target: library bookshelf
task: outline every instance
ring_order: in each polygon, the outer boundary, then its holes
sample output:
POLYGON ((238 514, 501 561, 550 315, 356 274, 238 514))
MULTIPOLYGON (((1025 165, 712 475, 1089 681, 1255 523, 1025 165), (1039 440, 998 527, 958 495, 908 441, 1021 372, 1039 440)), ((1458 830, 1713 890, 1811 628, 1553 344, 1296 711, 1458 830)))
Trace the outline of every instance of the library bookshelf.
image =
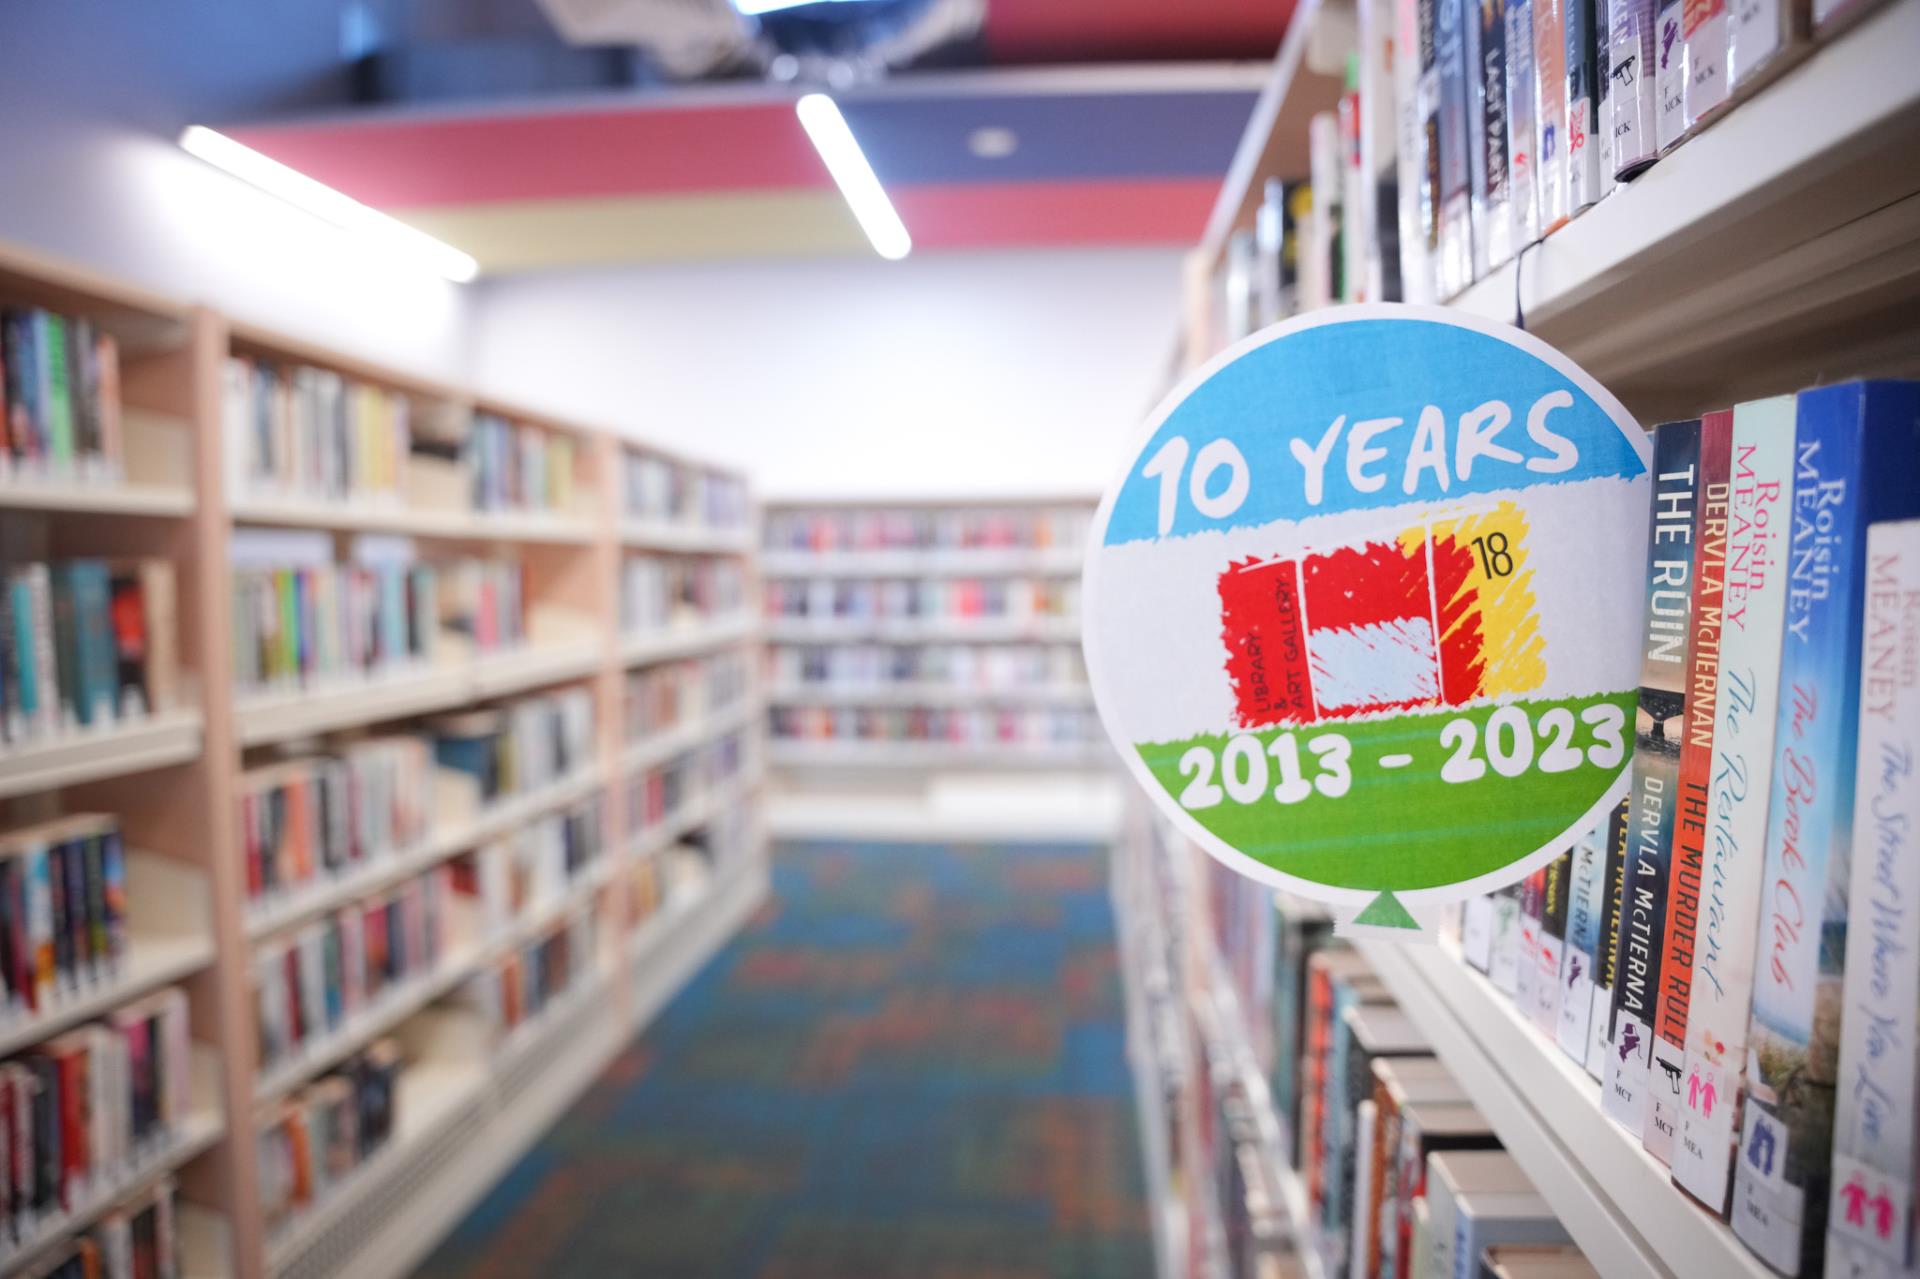
MULTIPOLYGON (((83 812, 112 815, 126 848, 125 949, 110 971, 26 1011, 0 1008, 0 1062, 168 987, 184 987, 191 1038, 191 1104, 170 1129, 0 1247, 0 1274, 33 1265, 162 1182, 175 1184, 174 1229, 187 1279, 400 1275, 418 1260, 756 908, 767 889, 760 777, 765 755, 755 653, 756 515, 743 479, 686 457, 160 297, 23 250, 0 245, 0 304, 82 320, 118 343, 121 456, 116 467, 0 466, 0 525, 9 561, 136 557, 172 565, 180 693, 171 707, 0 743, 0 802, 7 830, 83 812), (504 788, 482 803, 446 807, 444 767, 428 766, 421 829, 399 846, 292 884, 250 884, 251 836, 241 817, 250 773, 367 740, 554 693, 591 707, 585 754, 559 774, 504 788), (292 1050, 263 1063, 256 969, 264 949, 442 868, 466 868, 564 814, 580 814, 591 855, 551 891, 509 899, 504 915, 448 910, 437 955, 292 1050), (282 674, 238 687, 258 638, 234 601, 239 572, 275 556, 320 566, 381 558, 512 566, 512 635, 440 634, 426 659, 295 682, 282 674), (378 491, 276 487, 248 467, 255 419, 236 415, 236 357, 256 369, 286 370, 403 408, 414 436, 456 446, 484 424, 512 443, 520 486, 508 500, 442 465, 422 479, 404 449, 378 491), (260 1131, 329 1072, 384 1039, 401 1046, 389 1135, 347 1170, 269 1221, 260 1131), (562 935, 588 939, 559 991, 522 1017, 484 1016, 504 966, 562 935), (680 693, 637 719, 628 706, 634 679, 653 673, 680 693), (674 774, 668 811, 642 810, 666 771, 674 774), (631 580, 654 590, 635 605, 631 580)), ((478 476, 491 464, 475 449, 459 458, 478 476)))
MULTIPOLYGON (((1920 251, 1920 85, 1909 65, 1920 44, 1920 2, 1893 0, 1854 7, 1845 23, 1796 41, 1769 78, 1743 93, 1652 164, 1510 260, 1436 301, 1477 318, 1522 325, 1581 364, 1645 425, 1854 377, 1919 376, 1920 251)), ((1282 1235, 1280 1246, 1309 1275, 1328 1269, 1284 1129, 1253 1049, 1267 1010, 1247 1008, 1221 969, 1248 961, 1215 933, 1204 884, 1220 872, 1197 848, 1137 821, 1116 860, 1116 894, 1129 999, 1129 1043, 1139 1089, 1164 1276, 1212 1273, 1225 1257, 1213 1155, 1194 1135, 1230 1109, 1242 1116, 1254 1167, 1241 1169, 1237 1228, 1282 1235)), ((1444 1063, 1596 1269, 1604 1275, 1771 1274, 1720 1219, 1675 1188, 1666 1169, 1602 1112, 1599 1088, 1446 941, 1436 948, 1358 941, 1358 954, 1444 1063)), ((1386 14, 1390 44, 1396 5, 1375 0, 1301 0, 1187 272, 1181 335, 1169 383, 1201 367, 1251 330, 1233 323, 1235 241, 1254 236, 1267 182, 1313 182, 1308 119, 1336 109, 1346 59, 1365 56, 1366 13, 1386 14)), ((1268 894, 1277 916, 1297 921, 1321 914, 1310 904, 1268 894)))
POLYGON ((1024 499, 815 501, 767 504, 760 566, 765 592, 772 764, 783 771, 902 776, 956 769, 1101 769, 1110 759, 1099 736, 1079 648, 1078 586, 1084 540, 1094 503, 1086 497, 1024 499))

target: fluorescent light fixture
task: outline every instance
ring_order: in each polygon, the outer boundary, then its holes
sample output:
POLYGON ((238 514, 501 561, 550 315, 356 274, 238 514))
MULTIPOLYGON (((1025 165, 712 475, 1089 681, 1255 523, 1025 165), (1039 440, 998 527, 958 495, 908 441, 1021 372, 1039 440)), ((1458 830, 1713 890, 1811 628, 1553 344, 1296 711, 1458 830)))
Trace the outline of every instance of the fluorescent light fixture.
POLYGON ((912 249, 910 235, 892 205, 833 99, 819 92, 801 96, 796 105, 798 117, 876 252, 890 260, 904 259, 912 249))
POLYGON ((184 150, 216 167, 327 222, 365 238, 367 242, 396 257, 422 265, 454 282, 465 283, 477 278, 480 266, 472 256, 358 201, 212 129, 195 124, 184 129, 178 142, 184 150))
POLYGON ((745 16, 756 16, 817 3, 836 2, 846 2, 846 0, 731 0, 736 11, 745 16))

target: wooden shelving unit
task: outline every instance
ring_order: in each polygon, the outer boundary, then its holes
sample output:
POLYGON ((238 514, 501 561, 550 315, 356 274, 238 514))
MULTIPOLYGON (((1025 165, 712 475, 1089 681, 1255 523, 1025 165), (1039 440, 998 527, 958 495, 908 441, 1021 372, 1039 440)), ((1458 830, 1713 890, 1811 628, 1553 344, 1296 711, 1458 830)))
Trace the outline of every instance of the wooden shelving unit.
POLYGON ((1103 769, 1112 759, 1098 738, 1089 688, 1078 660, 1077 590, 1091 499, 1063 498, 1025 500, 818 502, 769 505, 766 515, 767 542, 759 566, 767 585, 767 636, 771 651, 768 702, 773 712, 772 764, 790 772, 823 769, 894 777, 965 769, 1103 769), (1056 718, 1086 728, 1082 735, 1000 735, 938 734, 916 740, 858 728, 859 717, 1056 718), (946 674, 886 670, 820 674, 818 662, 853 664, 855 648, 920 654, 952 646, 969 647, 968 661, 946 674), (1015 647, 1064 657, 1043 679, 992 667, 1015 647), (923 598, 923 605, 904 612, 897 598, 903 591, 923 598), (925 599, 944 595, 948 604, 923 611, 925 599), (807 596, 803 615, 790 612, 796 594, 807 596), (859 595, 865 603, 842 609, 840 599, 859 595))
POLYGON ((183 1264, 190 1279, 402 1275, 743 920, 766 890, 764 823, 733 818, 758 813, 761 711, 754 695, 631 744, 622 736, 628 673, 636 668, 752 650, 759 633, 746 608, 657 632, 621 634, 617 602, 623 557, 724 556, 754 581, 755 515, 741 478, 609 434, 131 289, 0 245, 0 303, 36 305, 87 318, 119 340, 129 445, 125 482, 0 474, 0 522, 24 524, 48 556, 148 555, 174 562, 185 705, 147 720, 0 748, 0 808, 16 822, 72 811, 117 814, 129 848, 129 951, 110 980, 62 999, 35 1017, 0 1020, 2 1058, 165 985, 186 985, 197 1040, 200 1106, 166 1147, 0 1256, 0 1273, 30 1262, 163 1176, 177 1177, 183 1264), (565 686, 591 689, 596 734, 592 762, 565 777, 431 828, 416 845, 284 895, 249 904, 239 814, 239 782, 246 767, 364 730, 565 686), (560 511, 468 510, 235 492, 223 413, 223 380, 229 355, 331 371, 447 414, 487 413, 573 439, 579 507, 560 511), (524 565, 530 629, 525 645, 364 680, 236 697, 231 572, 237 542, 293 535, 328 538, 342 555, 360 538, 409 539, 425 551, 516 558, 524 565), (260 944, 600 794, 604 853, 557 895, 444 955, 440 964, 266 1072, 257 1064, 252 958, 260 944), (260 1117, 337 1061, 387 1033, 406 1045, 394 1138, 271 1236, 263 1216, 257 1138, 260 1117), (596 959, 574 987, 498 1043, 445 998, 508 952, 586 913, 596 922, 596 959), (749 737, 745 772, 700 795, 645 840, 624 840, 626 778, 739 733, 749 737), (638 860, 726 817, 737 838, 716 854, 710 884, 637 921, 623 883, 638 860), (664 460, 676 487, 715 499, 652 519, 629 515, 620 473, 636 449, 664 460))

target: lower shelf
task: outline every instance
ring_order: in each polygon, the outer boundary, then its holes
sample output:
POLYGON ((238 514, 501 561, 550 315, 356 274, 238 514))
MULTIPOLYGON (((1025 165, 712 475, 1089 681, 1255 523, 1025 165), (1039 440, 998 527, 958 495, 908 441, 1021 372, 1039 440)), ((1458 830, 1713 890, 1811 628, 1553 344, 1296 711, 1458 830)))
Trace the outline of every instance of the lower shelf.
POLYGON ((607 980, 592 982, 544 1014, 537 1034, 518 1034, 490 1062, 420 1062, 402 1075, 398 1129, 387 1146, 271 1242, 267 1272, 283 1279, 396 1279, 410 1272, 428 1252, 552 1124, 672 995, 718 951, 767 892, 766 864, 757 859, 736 865, 683 906, 645 925, 628 960, 641 967, 634 1004, 625 1015, 608 1016, 607 980))
POLYGON ((789 769, 837 768, 884 769, 933 769, 1054 767, 1081 769, 1101 768, 1113 761, 1112 751, 1103 744, 1019 746, 990 743, 976 745, 941 741, 854 741, 777 739, 769 743, 769 760, 776 766, 789 769))
POLYGON ((1611 1279, 1671 1279, 1677 1275, 1764 1278, 1772 1274, 1738 1240, 1726 1224, 1684 1196, 1669 1180, 1668 1170, 1601 1111, 1599 1087, 1484 977, 1442 949, 1372 941, 1359 943, 1370 964, 1451 1070, 1595 1267, 1611 1279))

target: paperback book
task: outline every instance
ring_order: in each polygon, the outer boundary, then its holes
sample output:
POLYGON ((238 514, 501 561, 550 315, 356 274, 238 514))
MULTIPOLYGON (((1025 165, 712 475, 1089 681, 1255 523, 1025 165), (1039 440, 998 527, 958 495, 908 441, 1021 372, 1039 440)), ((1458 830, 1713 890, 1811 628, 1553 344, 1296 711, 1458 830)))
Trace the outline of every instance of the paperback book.
POLYGON ((1596 1081, 1603 1079, 1609 1038, 1613 988, 1618 974, 1620 930, 1619 921, 1624 897, 1631 801, 1629 797, 1620 801, 1611 812, 1606 828, 1606 849, 1601 892, 1601 913, 1596 941, 1597 953, 1585 1068, 1596 1081))
POLYGON ((1652 1105, 1643 1144, 1657 1158, 1669 1164, 1682 1106, 1688 1014, 1702 892, 1701 870, 1711 819, 1712 757, 1724 599, 1733 415, 1728 411, 1708 414, 1701 420, 1694 542, 1695 554, 1683 724, 1663 943, 1651 1081, 1652 1105))
POLYGON ((1734 1232, 1768 1264, 1790 1276, 1817 1272, 1826 1237, 1853 822, 1867 526, 1920 513, 1920 383, 1858 382, 1802 391, 1798 397, 1789 580, 1763 893, 1749 1049, 1749 1080, 1732 1206, 1734 1232))
POLYGON ((1847 1275, 1913 1275, 1916 1265, 1913 1240, 1916 1170, 1916 1115, 1920 1113, 1920 1016, 1920 965, 1914 946, 1916 902, 1920 902, 1920 856, 1914 844, 1920 829, 1920 783, 1915 770, 1920 751, 1920 520, 1876 523, 1868 530, 1859 690, 1858 766, 1854 796, 1850 903, 1852 915, 1847 944, 1827 1257, 1830 1270, 1847 1275))
POLYGON ((1606 847, 1607 826, 1603 824, 1584 834, 1576 843, 1571 855, 1563 959, 1558 979, 1558 1010, 1552 1030, 1558 1046, 1574 1063, 1584 1065, 1588 1052, 1606 887, 1607 854, 1606 847))
POLYGON ((1565 55, 1567 132, 1566 137, 1568 212, 1577 213, 1598 201, 1601 196, 1598 108, 1601 102, 1599 45, 1594 0, 1563 0, 1562 9, 1566 51, 1565 55))
POLYGON ((1685 723, 1699 478, 1700 422, 1691 420, 1661 424, 1654 433, 1654 496, 1651 510, 1642 673, 1632 777, 1629 841, 1616 943, 1617 953, 1602 1097, 1607 1114, 1637 1137, 1647 1128, 1653 1028, 1659 999, 1680 750, 1685 723))
POLYGON ((1795 406, 1791 395, 1736 406, 1730 467, 1719 685, 1715 713, 1708 834, 1701 873, 1702 907, 1694 952, 1679 1138, 1671 1153, 1675 1184, 1719 1214, 1727 1209, 1746 1063, 1747 1026, 1754 982, 1753 957, 1759 922, 1787 581, 1795 406))

